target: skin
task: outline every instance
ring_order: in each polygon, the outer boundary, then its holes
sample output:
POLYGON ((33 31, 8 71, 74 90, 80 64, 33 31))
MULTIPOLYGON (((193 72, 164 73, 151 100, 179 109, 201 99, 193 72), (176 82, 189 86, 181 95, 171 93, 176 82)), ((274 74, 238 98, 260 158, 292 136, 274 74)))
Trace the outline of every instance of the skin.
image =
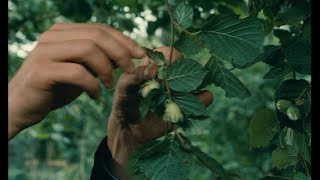
MULTIPOLYGON (((107 131, 108 141, 108 146, 111 152, 113 159, 113 173, 121 179, 131 179, 128 174, 126 165, 131 152, 136 148, 146 143, 163 135, 165 128, 165 124, 154 114, 150 113, 142 123, 138 123, 139 119, 138 109, 140 97, 138 90, 141 84, 155 77, 157 72, 157 67, 150 59, 146 58, 144 50, 140 47, 131 39, 120 32, 108 26, 100 24, 63 23, 59 23, 54 25, 40 36, 37 46, 31 52, 8 85, 8 140, 10 140, 22 130, 40 122, 47 116, 49 112, 68 104, 78 97, 81 93, 86 92, 92 99, 97 99, 100 94, 98 79, 102 81, 106 88, 110 88, 115 84, 112 75, 112 69, 119 67, 125 72, 119 79, 114 96, 111 114, 108 121, 108 127, 107 131), (131 60, 133 58, 144 58, 140 66, 135 68, 131 60)), ((212 95, 209 91, 205 91, 198 94, 199 98, 205 105, 209 105, 214 100, 212 95)), ((170 51, 169 47, 161 47, 156 50, 163 52, 166 58, 168 59, 170 51)), ((173 60, 181 59, 182 55, 175 50, 173 54, 173 60)), ((168 125, 170 129, 174 126, 168 125)))

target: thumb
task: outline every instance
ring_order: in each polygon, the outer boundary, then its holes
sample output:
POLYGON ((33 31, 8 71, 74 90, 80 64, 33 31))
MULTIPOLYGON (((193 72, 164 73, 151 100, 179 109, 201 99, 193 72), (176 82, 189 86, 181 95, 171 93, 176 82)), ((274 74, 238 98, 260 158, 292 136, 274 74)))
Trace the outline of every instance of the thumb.
POLYGON ((138 122, 139 118, 139 105, 141 97, 139 94, 140 86, 142 84, 146 81, 151 79, 155 77, 157 73, 157 64, 151 64, 147 66, 140 66, 135 69, 132 73, 124 73, 120 78, 118 82, 116 90, 114 95, 113 110, 115 112, 114 116, 118 117, 119 121, 123 126, 127 126, 131 123, 138 122))
POLYGON ((127 95, 134 94, 138 93, 141 84, 142 84, 146 81, 156 77, 157 72, 158 68, 156 64, 152 64, 148 65, 139 66, 131 73, 126 73, 121 76, 118 82, 117 89, 118 92, 123 95, 127 95))

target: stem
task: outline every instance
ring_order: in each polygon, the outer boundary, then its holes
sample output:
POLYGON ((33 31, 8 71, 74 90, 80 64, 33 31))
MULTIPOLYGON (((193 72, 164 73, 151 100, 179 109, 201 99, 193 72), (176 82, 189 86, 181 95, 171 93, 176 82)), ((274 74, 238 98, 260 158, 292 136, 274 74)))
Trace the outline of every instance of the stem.
POLYGON ((304 158, 303 158, 302 162, 303 160, 303 164, 305 168, 308 178, 309 179, 311 179, 309 171, 304 158))
POLYGON ((164 80, 165 84, 168 95, 169 100, 172 100, 171 93, 168 82, 167 78, 168 76, 167 75, 167 71, 168 67, 166 63, 164 66, 165 71, 164 78, 164 80))
POLYGON ((293 79, 297 80, 296 79, 296 71, 293 71, 293 79))
MULTIPOLYGON (((169 17, 170 15, 171 25, 171 47, 170 54, 169 65, 171 64, 172 58, 173 47, 174 39, 174 29, 173 20, 170 7, 168 1, 169 0, 165 0, 166 5, 168 9, 169 17)), ((166 88, 168 95, 169 100, 172 100, 171 93, 168 82, 167 78, 168 78, 167 72, 168 68, 168 66, 166 62, 164 65, 164 80, 166 88)))
POLYGON ((170 46, 171 46, 170 52, 169 65, 171 65, 172 61, 173 50, 174 46, 175 36, 175 28, 173 23, 171 19, 171 42, 170 46))
POLYGON ((178 134, 175 128, 174 132, 177 136, 179 140, 180 140, 182 144, 185 144, 185 140, 183 139, 179 133, 178 134))
POLYGON ((310 86, 310 83, 301 93, 297 99, 300 99, 302 96, 310 86))

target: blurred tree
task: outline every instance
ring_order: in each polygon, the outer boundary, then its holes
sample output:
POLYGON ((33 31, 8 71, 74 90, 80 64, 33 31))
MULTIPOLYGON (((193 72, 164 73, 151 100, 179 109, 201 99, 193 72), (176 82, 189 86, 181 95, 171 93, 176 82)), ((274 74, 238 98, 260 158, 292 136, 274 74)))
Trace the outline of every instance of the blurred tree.
MULTIPOLYGON (((289 1, 279 0, 269 2, 256 0, 221 0, 217 1, 197 0, 188 0, 194 11, 193 28, 199 28, 215 14, 236 14, 241 17, 258 16, 264 24, 265 30, 264 52, 253 64, 241 70, 231 64, 226 64, 251 92, 251 97, 245 99, 229 98, 225 97, 225 92, 220 87, 210 86, 209 88, 214 93, 215 101, 209 108, 211 118, 203 121, 195 122, 190 129, 186 132, 194 144, 220 162, 226 170, 237 173, 245 179, 258 179, 268 174, 283 175, 274 169, 271 160, 271 151, 277 147, 279 143, 277 138, 273 139, 270 146, 251 150, 248 129, 252 118, 256 112, 265 109, 275 110, 275 100, 283 97, 274 97, 275 90, 283 81, 292 77, 292 71, 296 78, 310 80, 309 64, 302 66, 300 65, 309 61, 300 62, 296 57, 308 57, 308 49, 300 54, 291 54, 292 51, 300 52, 301 47, 309 48, 308 42, 292 39, 290 43, 284 43, 291 35, 303 32, 301 36, 306 40, 310 40, 310 2, 302 0, 294 0, 288 5, 289 1)), ((9 179, 89 179, 91 169, 93 162, 93 155, 100 141, 106 134, 107 119, 110 112, 114 89, 107 89, 103 88, 102 97, 98 102, 94 102, 84 94, 67 106, 53 112, 41 123, 26 130, 21 133, 9 143, 9 179)), ((34 46, 39 35, 55 23, 60 21, 73 22, 96 22, 109 24, 134 39, 142 46, 152 48, 170 44, 170 18, 164 1, 154 0, 52 0, 9 0, 8 38, 9 56, 9 82, 27 55, 34 46)), ((214 175, 208 170, 194 164, 193 169, 190 173, 190 179, 213 179, 214 175)), ((207 59, 207 51, 201 51, 197 53, 191 53, 193 58, 207 59)), ((174 7, 181 1, 177 0, 168 0, 169 4, 174 7)), ((118 78, 121 71, 115 70, 115 74, 118 78)))

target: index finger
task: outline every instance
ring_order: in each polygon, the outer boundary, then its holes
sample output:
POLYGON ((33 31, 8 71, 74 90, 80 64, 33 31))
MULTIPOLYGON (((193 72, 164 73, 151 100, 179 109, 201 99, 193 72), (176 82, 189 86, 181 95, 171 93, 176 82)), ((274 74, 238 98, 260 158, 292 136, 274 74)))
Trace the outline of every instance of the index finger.
POLYGON ((52 30, 71 29, 82 29, 97 28, 107 33, 111 34, 114 39, 118 40, 121 44, 129 49, 131 53, 132 57, 136 58, 140 58, 144 57, 145 53, 143 49, 144 48, 139 47, 139 45, 133 40, 129 37, 125 35, 124 34, 108 25, 104 24, 96 23, 57 23, 51 28, 52 30))

